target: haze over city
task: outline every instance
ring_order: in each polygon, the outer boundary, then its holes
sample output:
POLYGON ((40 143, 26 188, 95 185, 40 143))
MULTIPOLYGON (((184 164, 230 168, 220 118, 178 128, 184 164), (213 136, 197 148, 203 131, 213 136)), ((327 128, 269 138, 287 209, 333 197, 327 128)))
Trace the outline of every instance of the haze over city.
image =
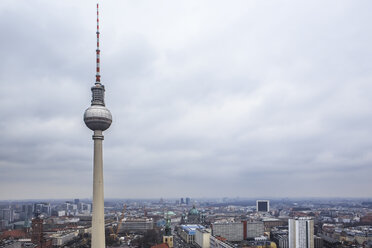
MULTIPOLYGON (((101 79, 106 88, 106 104, 113 115, 113 124, 105 133, 104 154, 105 198, 212 197, 371 197, 372 176, 372 73, 371 66, 372 52, 371 1, 315 1, 301 2, 293 1, 101 1, 101 79)), ((91 101, 90 89, 95 79, 95 5, 90 1, 5 1, 0 2, 1 61, 0 72, 0 125, 2 132, 0 143, 0 200, 62 198, 89 198, 92 194, 92 132, 85 127, 82 114, 91 101)))

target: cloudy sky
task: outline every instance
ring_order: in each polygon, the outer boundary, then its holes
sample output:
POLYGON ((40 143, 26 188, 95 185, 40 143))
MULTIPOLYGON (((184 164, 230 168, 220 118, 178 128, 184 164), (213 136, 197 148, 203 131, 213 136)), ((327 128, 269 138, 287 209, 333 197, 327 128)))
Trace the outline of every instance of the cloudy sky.
MULTIPOLYGON (((102 81, 106 87, 106 103, 113 115, 113 125, 105 132, 104 149, 105 196, 126 198, 149 197, 257 197, 342 196, 371 197, 372 179, 372 1, 319 0, 305 1, 248 0, 240 1, 140 1, 101 1, 101 65, 102 81)), ((90 88, 95 81, 96 5, 91 1, 22 1, 2 0, 0 4, 0 86, 0 129, 0 199, 92 197, 92 164, 93 148, 92 133, 83 122, 83 112, 90 104, 90 88)))

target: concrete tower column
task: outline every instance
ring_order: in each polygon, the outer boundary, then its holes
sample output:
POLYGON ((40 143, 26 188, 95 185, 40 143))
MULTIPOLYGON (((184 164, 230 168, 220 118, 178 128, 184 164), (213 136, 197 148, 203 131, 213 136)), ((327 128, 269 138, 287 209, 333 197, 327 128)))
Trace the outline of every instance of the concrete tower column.
POLYGON ((105 237, 104 208, 104 198, 103 175, 103 159, 102 144, 104 137, 101 130, 95 130, 93 135, 94 145, 94 152, 93 191, 93 206, 92 229, 92 248, 105 248, 105 237))

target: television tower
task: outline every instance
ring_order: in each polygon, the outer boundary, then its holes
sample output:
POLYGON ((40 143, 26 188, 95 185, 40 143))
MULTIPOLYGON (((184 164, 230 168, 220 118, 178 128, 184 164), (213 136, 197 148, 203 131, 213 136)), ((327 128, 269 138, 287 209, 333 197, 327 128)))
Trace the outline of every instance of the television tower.
POLYGON ((104 211, 104 198, 103 175, 103 167, 102 144, 104 137, 102 133, 105 130, 109 128, 112 122, 112 116, 109 110, 105 107, 104 96, 105 88, 100 81, 100 67, 99 30, 99 6, 97 3, 97 33, 96 31, 97 38, 96 61, 96 80, 95 84, 92 88, 91 86, 92 96, 91 106, 84 112, 84 121, 87 127, 94 132, 93 136, 94 144, 93 181, 93 206, 92 229, 92 235, 91 248, 105 248, 105 234, 104 211))

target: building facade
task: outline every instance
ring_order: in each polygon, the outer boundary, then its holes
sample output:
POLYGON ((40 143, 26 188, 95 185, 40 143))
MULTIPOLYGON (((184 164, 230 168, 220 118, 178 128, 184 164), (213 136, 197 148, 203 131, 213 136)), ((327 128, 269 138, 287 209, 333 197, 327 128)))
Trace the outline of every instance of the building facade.
POLYGON ((213 223, 212 226, 212 235, 215 236, 219 236, 225 238, 229 241, 242 241, 244 238, 244 223, 242 222, 236 222, 231 223, 213 223))
POLYGON ((52 241, 53 246, 58 247, 64 246, 67 243, 73 240, 78 237, 79 233, 79 231, 77 230, 75 231, 71 231, 59 232, 51 235, 52 241))
POLYGON ((195 240, 195 236, 197 228, 198 229, 204 229, 204 227, 200 225, 181 225, 179 229, 178 228, 178 233, 183 240, 187 243, 189 243, 193 244, 195 240))
POLYGON ((14 221, 14 210, 11 208, 7 208, 9 209, 0 209, 0 218, 1 220, 5 220, 9 222, 7 223, 10 223, 14 221))
POLYGON ((269 200, 257 200, 256 203, 256 208, 257 212, 269 212, 270 208, 269 205, 269 200))
POLYGON ((210 248, 210 243, 211 231, 208 229, 203 229, 197 228, 196 231, 195 237, 195 241, 196 245, 197 245, 202 248, 210 248))
POLYGON ((264 223, 261 221, 256 221, 252 222, 245 222, 246 228, 245 240, 246 239, 251 239, 265 235, 264 234, 264 223))
POLYGON ((135 231, 144 232, 148 230, 154 229, 154 222, 152 218, 130 218, 132 219, 128 219, 122 223, 120 230, 121 231, 135 231))
POLYGON ((310 218, 306 217, 301 217, 299 218, 294 219, 290 219, 288 220, 289 230, 289 235, 288 239, 289 243, 289 248, 314 248, 314 220, 310 218))
POLYGON ((276 244, 278 248, 287 248, 289 247, 288 240, 288 232, 286 231, 277 231, 279 232, 272 233, 272 237, 271 238, 276 244))
POLYGON ((277 248, 276 244, 274 242, 268 241, 250 241, 246 244, 247 246, 245 247, 254 248, 277 248))

